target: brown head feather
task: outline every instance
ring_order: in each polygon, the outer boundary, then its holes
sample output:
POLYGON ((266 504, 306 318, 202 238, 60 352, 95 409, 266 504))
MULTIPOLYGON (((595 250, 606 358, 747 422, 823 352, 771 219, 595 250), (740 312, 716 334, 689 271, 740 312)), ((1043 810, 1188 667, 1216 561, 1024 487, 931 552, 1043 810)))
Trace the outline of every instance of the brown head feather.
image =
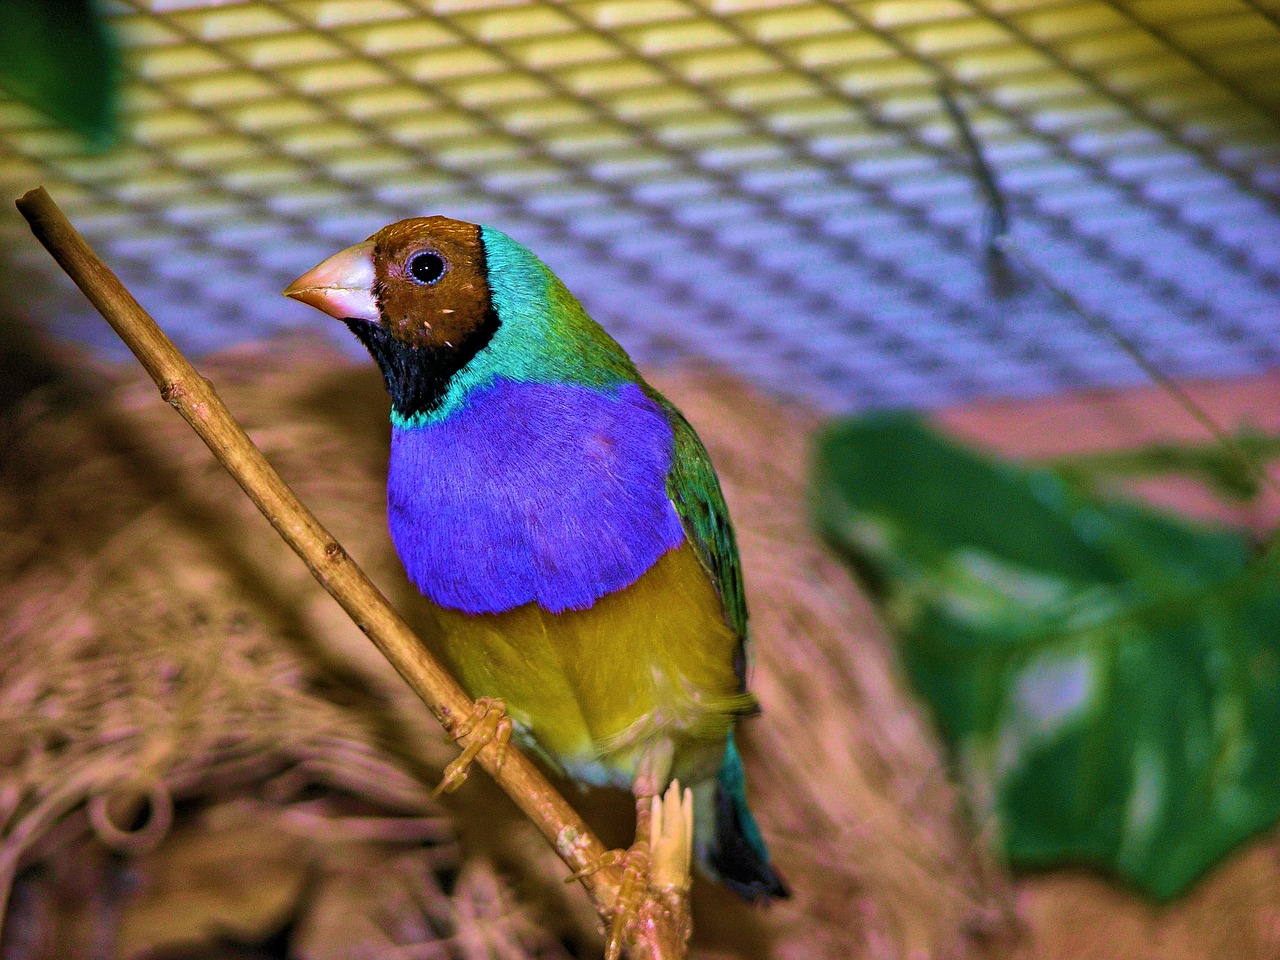
POLYGON ((378 231, 370 238, 375 244, 376 297, 385 329, 398 341, 411 347, 426 347, 433 351, 449 351, 460 347, 486 325, 491 303, 479 225, 437 216, 401 220, 378 231), (433 283, 425 284, 413 278, 412 265, 420 254, 436 254, 444 260, 445 270, 433 283))

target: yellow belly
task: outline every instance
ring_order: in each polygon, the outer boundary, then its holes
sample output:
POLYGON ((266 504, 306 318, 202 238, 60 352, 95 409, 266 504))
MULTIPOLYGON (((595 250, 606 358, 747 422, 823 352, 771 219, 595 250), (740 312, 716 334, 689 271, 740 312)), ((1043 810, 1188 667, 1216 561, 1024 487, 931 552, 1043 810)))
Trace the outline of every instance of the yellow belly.
POLYGON ((664 555, 632 586, 603 598, 586 610, 552 614, 532 603, 500 614, 473 615, 435 607, 444 640, 444 655, 471 696, 502 697, 516 726, 538 750, 572 776, 592 782, 629 786, 642 749, 664 737, 675 745, 674 774, 685 781, 712 775, 733 717, 753 707, 733 668, 738 639, 725 621, 718 594, 688 543, 664 555))

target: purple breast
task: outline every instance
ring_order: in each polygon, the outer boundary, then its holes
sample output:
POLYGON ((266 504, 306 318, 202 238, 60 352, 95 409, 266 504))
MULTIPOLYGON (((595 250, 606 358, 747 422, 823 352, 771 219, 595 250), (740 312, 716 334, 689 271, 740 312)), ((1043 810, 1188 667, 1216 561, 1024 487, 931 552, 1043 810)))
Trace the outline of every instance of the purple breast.
POLYGON ((411 581, 436 604, 470 613, 497 613, 534 601, 553 613, 589 607, 602 596, 627 587, 685 538, 680 520, 668 498, 665 483, 673 451, 673 431, 660 409, 633 383, 608 392, 568 384, 526 384, 498 380, 445 420, 408 429, 394 428, 388 483, 388 512, 391 535, 411 581))

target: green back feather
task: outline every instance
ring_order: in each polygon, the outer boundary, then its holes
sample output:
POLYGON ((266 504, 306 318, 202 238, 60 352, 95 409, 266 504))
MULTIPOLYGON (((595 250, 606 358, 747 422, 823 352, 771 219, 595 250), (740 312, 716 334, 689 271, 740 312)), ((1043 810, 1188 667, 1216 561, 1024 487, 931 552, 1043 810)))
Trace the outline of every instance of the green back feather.
POLYGON ((727 621, 742 642, 740 678, 745 691, 745 663, 748 634, 748 618, 738 548, 719 481, 707 451, 691 425, 676 407, 648 384, 644 384, 647 395, 661 406, 674 430, 675 444, 672 466, 667 479, 668 495, 676 509, 686 533, 719 593, 727 621))

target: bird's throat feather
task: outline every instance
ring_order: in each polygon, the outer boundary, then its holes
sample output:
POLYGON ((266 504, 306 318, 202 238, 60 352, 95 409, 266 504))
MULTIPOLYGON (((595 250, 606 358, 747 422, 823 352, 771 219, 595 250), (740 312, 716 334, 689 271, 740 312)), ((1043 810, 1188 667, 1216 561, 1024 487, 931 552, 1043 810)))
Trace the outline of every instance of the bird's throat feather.
POLYGON ((432 347, 408 343, 396 337, 385 327, 362 320, 348 320, 347 325, 369 352, 379 367, 392 400, 392 406, 398 419, 409 420, 422 417, 439 408, 455 375, 490 343, 499 326, 498 314, 490 307, 479 326, 470 331, 462 342, 444 347, 432 347))

